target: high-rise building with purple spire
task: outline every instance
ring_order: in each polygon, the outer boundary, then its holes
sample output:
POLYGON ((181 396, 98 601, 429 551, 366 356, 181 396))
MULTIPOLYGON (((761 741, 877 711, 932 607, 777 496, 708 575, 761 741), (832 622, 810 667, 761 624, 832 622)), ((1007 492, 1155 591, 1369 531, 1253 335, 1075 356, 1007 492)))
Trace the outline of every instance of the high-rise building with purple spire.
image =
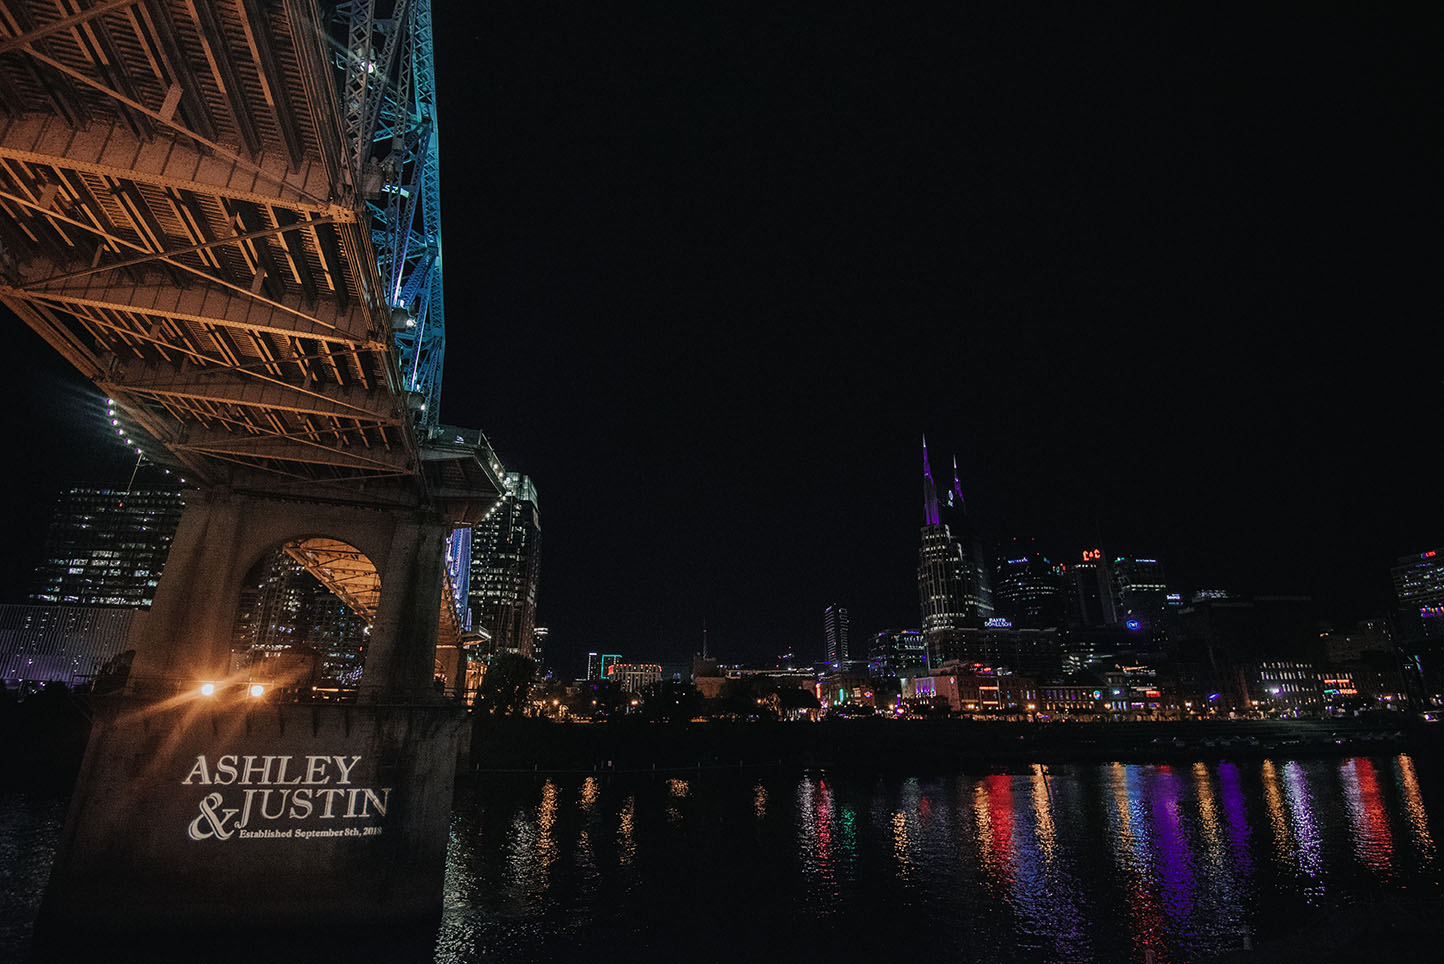
POLYGON ((965 511, 961 485, 955 458, 952 485, 940 501, 931 471, 925 438, 923 440, 923 462, 924 524, 921 531, 918 577, 923 632, 935 646, 952 631, 979 626, 994 613, 990 580, 979 539, 965 511))
POLYGON ((925 434, 922 439, 923 449, 923 486, 925 525, 936 526, 940 524, 940 512, 936 488, 931 472, 925 434))

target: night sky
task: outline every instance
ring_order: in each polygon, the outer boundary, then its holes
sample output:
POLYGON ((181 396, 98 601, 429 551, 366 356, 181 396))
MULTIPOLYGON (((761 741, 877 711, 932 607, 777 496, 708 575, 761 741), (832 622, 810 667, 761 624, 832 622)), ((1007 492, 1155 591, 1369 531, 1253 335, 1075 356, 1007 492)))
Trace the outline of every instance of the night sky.
MULTIPOLYGON (((1175 588, 1312 594, 1340 626, 1386 610, 1393 557, 1444 544, 1440 493, 1439 172, 1435 26, 1382 10, 1225 11, 1168 4, 1113 11, 971 7, 938 20, 889 12, 696 10, 682 4, 640 15, 595 5, 437 5, 448 334, 442 420, 484 429, 509 469, 532 475, 540 494, 543 542, 539 621, 552 629, 549 660, 564 676, 579 673, 586 650, 679 661, 699 645, 704 618, 713 650, 727 661, 821 655, 823 607, 848 606, 855 640, 887 626, 916 626, 921 433, 945 473, 955 452, 970 510, 990 537, 1034 536, 1053 558, 1071 560, 1082 546, 1161 558, 1175 588)), ((127 476, 130 465, 64 363, 22 327, 10 393, 13 492, 41 504, 71 477, 127 476)), ((10 519, 9 598, 44 525, 39 512, 10 519)))

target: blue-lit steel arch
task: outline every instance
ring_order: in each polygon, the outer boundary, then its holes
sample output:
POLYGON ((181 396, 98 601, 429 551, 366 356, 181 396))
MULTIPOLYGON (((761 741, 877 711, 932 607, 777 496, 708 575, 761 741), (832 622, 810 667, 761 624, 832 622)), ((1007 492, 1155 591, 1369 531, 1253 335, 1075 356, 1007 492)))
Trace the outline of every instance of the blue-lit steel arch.
MULTIPOLYGON (((423 441, 438 433, 445 339, 445 323, 440 193, 439 138, 431 0, 353 0, 337 5, 335 27, 346 31, 336 59, 341 82, 342 106, 353 187, 371 217, 370 235, 383 287, 382 298, 392 309, 391 331, 404 391, 408 392, 416 428, 423 441)), ((448 541, 446 590, 451 602, 456 634, 471 629, 467 600, 470 566, 470 529, 458 528, 448 541)))
POLYGON ((337 27, 344 27, 344 44, 337 56, 353 186, 372 216, 371 237, 385 291, 380 296, 392 309, 392 332, 404 389, 412 395, 417 424, 423 436, 438 425, 445 339, 439 176, 439 125, 437 113, 431 0, 353 0, 336 6, 337 27))

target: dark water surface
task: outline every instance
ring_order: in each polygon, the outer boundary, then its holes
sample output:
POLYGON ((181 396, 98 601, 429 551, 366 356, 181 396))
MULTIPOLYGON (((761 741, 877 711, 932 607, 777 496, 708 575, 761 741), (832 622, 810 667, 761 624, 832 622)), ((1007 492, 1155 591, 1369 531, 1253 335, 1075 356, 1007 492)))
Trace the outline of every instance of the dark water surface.
POLYGON ((458 799, 437 960, 562 959, 579 946, 604 959, 745 959, 786 955, 848 960, 918 957, 970 961, 1059 961, 1194 960, 1289 935, 1312 919, 1439 892, 1441 879, 1435 835, 1441 799, 1437 773, 1424 774, 1414 757, 1174 765, 1076 765, 925 779, 816 773, 710 774, 673 778, 559 778, 493 782, 458 799))
MULTIPOLYGON (((1191 961, 1262 946, 1269 960, 1320 959, 1309 947, 1343 947, 1363 923, 1439 908, 1441 881, 1437 836, 1444 813, 1444 775, 1437 760, 1402 755, 1336 760, 1273 760, 1185 765, 1053 765, 1000 773, 926 778, 771 770, 691 773, 683 776, 496 776, 457 794, 447 872, 445 910, 437 940, 402 954, 450 962, 530 960, 741 960, 807 957, 829 960, 877 960, 902 956, 954 961, 1191 961)), ((53 800, 0 796, 0 959, 23 951, 62 811, 53 800)), ((1430 938, 1444 933, 1444 921, 1426 920, 1430 938)))

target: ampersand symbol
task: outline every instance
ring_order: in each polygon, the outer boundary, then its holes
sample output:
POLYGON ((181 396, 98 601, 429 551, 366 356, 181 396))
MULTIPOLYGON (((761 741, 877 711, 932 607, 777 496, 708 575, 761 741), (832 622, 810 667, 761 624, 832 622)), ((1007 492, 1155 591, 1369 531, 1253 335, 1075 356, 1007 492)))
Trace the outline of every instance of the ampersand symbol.
POLYGON ((197 841, 213 837, 220 840, 227 840, 233 835, 233 831, 225 829, 225 823, 239 811, 233 808, 222 809, 217 815, 217 810, 223 799, 219 792, 212 792, 199 804, 200 814, 188 827, 188 837, 197 841), (209 827, 202 827, 203 822, 209 827))

